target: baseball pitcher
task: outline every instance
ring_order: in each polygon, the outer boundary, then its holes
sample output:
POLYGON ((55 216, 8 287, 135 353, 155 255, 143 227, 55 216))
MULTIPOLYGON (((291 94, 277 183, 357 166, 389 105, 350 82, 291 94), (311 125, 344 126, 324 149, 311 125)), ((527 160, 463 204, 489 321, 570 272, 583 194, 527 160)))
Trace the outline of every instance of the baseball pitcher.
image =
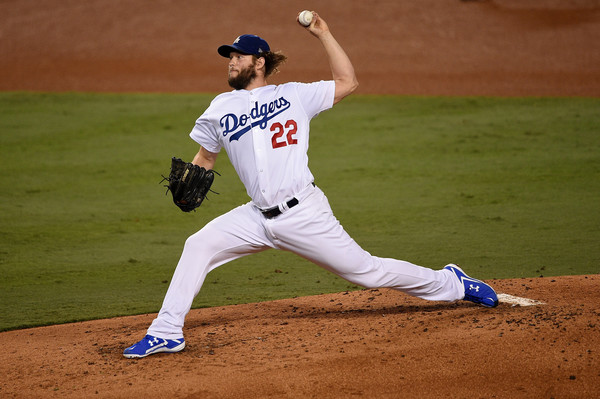
POLYGON ((272 51, 265 40, 255 35, 241 35, 232 44, 219 47, 217 53, 228 59, 228 83, 234 90, 217 96, 196 122, 190 134, 200 147, 192 162, 186 165, 173 161, 176 171, 169 176, 169 188, 173 191, 174 201, 185 212, 199 206, 214 177, 212 171, 219 153, 224 149, 246 189, 251 201, 217 217, 187 239, 160 311, 142 340, 125 350, 124 357, 139 358, 162 352, 179 352, 185 347, 183 331, 184 320, 208 273, 221 265, 246 255, 274 248, 295 253, 355 284, 369 288, 392 288, 423 299, 439 301, 469 300, 487 307, 495 307, 498 303, 497 295, 489 285, 466 275, 457 265, 450 264, 439 270, 418 266, 406 261, 376 257, 365 251, 347 233, 332 212, 326 196, 317 185, 308 165, 309 129, 311 118, 332 107, 354 91, 358 85, 353 66, 345 52, 331 33, 325 20, 314 11, 309 26, 298 25, 316 37, 323 47, 331 68, 331 80, 306 83, 267 84, 267 78, 277 71, 286 58, 282 53, 272 51), (176 199, 176 192, 201 192, 200 198, 189 195, 176 199), (200 177, 185 181, 190 172, 200 177))

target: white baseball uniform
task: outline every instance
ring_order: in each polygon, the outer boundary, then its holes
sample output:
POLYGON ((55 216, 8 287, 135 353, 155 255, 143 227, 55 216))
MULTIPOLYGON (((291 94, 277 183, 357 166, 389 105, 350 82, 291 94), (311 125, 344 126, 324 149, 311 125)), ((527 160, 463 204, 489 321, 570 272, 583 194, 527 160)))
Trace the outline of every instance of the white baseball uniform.
POLYGON ((399 260, 375 257, 364 250, 348 235, 335 217, 323 192, 313 184, 314 178, 308 167, 309 127, 311 118, 333 106, 335 87, 334 81, 322 81, 308 84, 292 83, 260 87, 250 91, 238 90, 218 95, 197 122, 189 136, 208 151, 217 153, 224 147, 251 200, 206 224, 202 229, 188 238, 158 316, 148 330, 148 334, 165 339, 180 339, 185 318, 208 273, 223 264, 246 255, 272 248, 291 251, 355 284, 370 288, 391 288, 428 300, 452 301, 464 298, 464 287, 449 270, 433 270, 399 260))

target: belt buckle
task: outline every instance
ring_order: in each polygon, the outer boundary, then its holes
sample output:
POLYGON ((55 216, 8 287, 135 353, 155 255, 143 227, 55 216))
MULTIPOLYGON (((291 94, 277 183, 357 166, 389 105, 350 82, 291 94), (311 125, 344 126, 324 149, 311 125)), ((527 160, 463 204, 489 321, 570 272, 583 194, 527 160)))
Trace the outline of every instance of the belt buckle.
POLYGON ((261 210, 261 212, 265 218, 270 219, 271 219, 281 214, 281 209, 280 211, 279 207, 275 207, 265 210, 261 210))

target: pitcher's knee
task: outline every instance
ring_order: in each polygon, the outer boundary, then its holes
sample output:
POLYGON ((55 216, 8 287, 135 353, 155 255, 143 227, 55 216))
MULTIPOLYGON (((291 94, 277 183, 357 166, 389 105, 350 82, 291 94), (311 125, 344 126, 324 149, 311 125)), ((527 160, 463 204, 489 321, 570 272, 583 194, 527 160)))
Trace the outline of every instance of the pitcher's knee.
POLYGON ((188 237, 185 242, 184 246, 184 250, 203 251, 217 251, 221 247, 220 243, 219 236, 216 234, 211 233, 208 229, 203 229, 188 237))
POLYGON ((380 284, 380 280, 374 276, 368 274, 347 273, 349 274, 344 274, 339 276, 350 282, 368 289, 383 288, 380 284))
POLYGON ((341 275, 345 279, 353 283, 369 289, 380 288, 385 287, 386 277, 385 279, 386 274, 381 266, 375 261, 371 261, 360 270, 355 271, 341 275))

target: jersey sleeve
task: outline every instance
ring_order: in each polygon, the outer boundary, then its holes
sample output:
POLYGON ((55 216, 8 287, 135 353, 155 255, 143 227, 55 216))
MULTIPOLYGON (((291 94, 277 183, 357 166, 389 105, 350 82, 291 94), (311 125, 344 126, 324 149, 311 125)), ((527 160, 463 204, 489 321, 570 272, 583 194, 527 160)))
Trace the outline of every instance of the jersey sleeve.
POLYGON ((219 139, 220 136, 219 131, 215 122, 211 116, 211 107, 209 107, 196 121, 195 125, 190 134, 190 137, 208 151, 215 153, 219 153, 222 147, 222 145, 219 139))
POLYGON ((296 89, 302 105, 308 117, 311 118, 324 111, 333 107, 335 92, 335 81, 318 81, 320 82, 306 83, 298 83, 296 89))

